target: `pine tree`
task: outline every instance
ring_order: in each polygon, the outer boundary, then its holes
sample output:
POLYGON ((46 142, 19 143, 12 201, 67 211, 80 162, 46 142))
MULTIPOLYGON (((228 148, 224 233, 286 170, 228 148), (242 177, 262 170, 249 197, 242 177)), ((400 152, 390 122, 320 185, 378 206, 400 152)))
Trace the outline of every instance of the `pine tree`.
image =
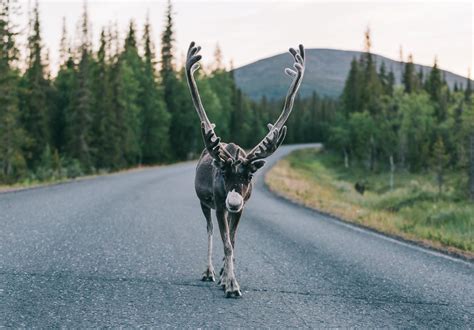
POLYGON ((379 79, 381 83, 384 93, 386 92, 388 83, 388 75, 386 71, 386 67, 385 62, 382 61, 381 66, 380 64, 378 75, 379 75, 379 79))
POLYGON ((65 132, 67 111, 71 110, 72 103, 72 94, 74 89, 75 66, 68 42, 68 36, 66 28, 66 22, 63 18, 63 26, 60 44, 59 70, 53 84, 55 89, 54 106, 50 118, 51 143, 53 147, 61 152, 64 152, 66 145, 66 141, 65 132))
POLYGON ((430 73, 426 82, 426 89, 431 99, 435 105, 435 111, 438 122, 445 120, 447 113, 447 104, 449 96, 448 94, 449 90, 445 82, 442 77, 441 72, 438 67, 437 63, 437 59, 435 59, 434 65, 430 73))
POLYGON ((26 164, 22 150, 26 142, 25 131, 20 127, 19 116, 19 104, 18 95, 19 71, 12 66, 18 59, 19 54, 15 41, 17 34, 13 29, 13 25, 11 19, 12 14, 15 14, 15 1, 0 0, 0 5, 0 142, 0 178, 0 182, 13 183, 24 175, 26 171, 26 164))
MULTIPOLYGON (((173 62, 173 49, 174 35, 173 16, 173 9, 172 4, 170 0, 168 0, 166 16, 166 25, 161 37, 161 70, 160 72, 163 83, 165 86, 165 99, 169 98, 168 97, 166 87, 167 82, 175 78, 175 70, 173 62)), ((169 102, 167 99, 167 103, 169 102)))
POLYGON ((143 157, 143 162, 149 164, 165 161, 169 159, 170 146, 169 143, 169 135, 170 115, 167 111, 163 98, 163 94, 157 82, 155 68, 155 61, 154 46, 151 37, 151 27, 148 16, 144 28, 143 42, 144 48, 144 67, 140 82, 142 87, 141 94, 139 98, 141 107, 141 145, 143 157))
POLYGON ((105 29, 102 29, 100 37, 100 45, 97 54, 97 63, 95 64, 92 76, 92 80, 94 95, 94 118, 92 128, 92 143, 94 147, 94 154, 95 164, 97 168, 116 168, 117 164, 113 163, 120 157, 120 146, 117 142, 117 125, 112 102, 113 97, 111 88, 110 65, 108 61, 110 57, 109 53, 110 49, 105 29))
POLYGON ((173 30, 173 8, 170 0, 168 3, 165 20, 165 27, 161 37, 161 66, 160 73, 163 96, 167 111, 171 114, 170 131, 170 136, 172 155, 174 159, 186 159, 193 156, 194 152, 198 149, 198 141, 201 147, 199 132, 199 124, 185 81, 184 70, 180 74, 179 80, 173 63, 173 45, 174 41, 173 30))
POLYGON ((80 57, 75 80, 75 89, 72 96, 72 102, 71 109, 68 113, 66 118, 67 128, 67 144, 66 149, 69 156, 79 161, 83 168, 89 171, 92 169, 93 163, 91 152, 91 131, 93 96, 91 89, 91 64, 92 60, 91 55, 91 43, 89 37, 89 19, 86 5, 85 4, 81 24, 81 44, 78 51, 80 57))
POLYGON ((362 79, 359 66, 359 62, 354 58, 351 63, 351 66, 348 77, 346 81, 342 96, 342 100, 344 105, 344 111, 347 117, 352 113, 362 111, 361 96, 362 79))
POLYGON ((413 61, 413 56, 411 53, 408 58, 408 62, 405 63, 402 80, 403 83, 405 88, 405 92, 410 93, 415 92, 417 91, 419 86, 418 77, 415 71, 415 67, 413 61))
MULTIPOLYGON (((176 159, 191 159, 203 150, 199 120, 194 108, 185 79, 185 73, 184 68, 179 72, 180 78, 172 81, 175 87, 176 108, 172 112, 172 119, 170 127, 170 137, 171 147, 176 159)), ((204 92, 204 90, 200 88, 200 92, 204 92)), ((205 104, 206 109, 209 108, 205 104)), ((197 83, 201 86, 200 82, 197 83)))
POLYGON ((22 87, 21 108, 23 126, 28 133, 30 140, 27 150, 27 160, 31 166, 35 166, 39 159, 46 145, 50 142, 49 119, 49 101, 47 96, 47 92, 49 83, 45 78, 45 71, 43 55, 43 49, 39 17, 39 6, 37 1, 33 11, 30 26, 31 32, 28 37, 28 66, 21 83, 22 87))
POLYGON ((395 78, 394 74, 392 70, 391 71, 387 73, 386 68, 385 62, 382 62, 379 71, 379 79, 381 83, 384 95, 385 94, 391 96, 393 93, 395 78))
POLYGON ((73 108, 73 99, 76 83, 76 71, 75 64, 72 57, 72 53, 65 63, 60 69, 54 82, 55 89, 57 94, 55 98, 55 107, 56 111, 51 118, 52 136, 52 145, 61 152, 65 152, 67 148, 67 120, 73 108))
MULTIPOLYGON (((218 100, 214 100, 214 109, 209 109, 213 112, 211 121, 215 122, 219 132, 219 136, 224 140, 228 141, 232 139, 230 128, 231 117, 234 106, 234 101, 233 96, 236 85, 233 73, 232 71, 228 72, 223 68, 222 59, 222 53, 217 45, 213 67, 215 68, 211 73, 203 87, 207 88, 206 94, 208 94, 209 98, 215 98, 218 100)), ((206 101, 206 111, 208 103, 213 100, 206 101)))
POLYGON ((138 52, 136 37, 136 30, 133 20, 129 25, 129 30, 125 42, 123 51, 120 55, 119 59, 120 73, 120 77, 122 86, 122 90, 120 95, 124 117, 124 127, 125 139, 122 145, 124 152, 125 158, 128 164, 137 164, 141 163, 142 157, 140 143, 141 131, 139 97, 142 92, 140 82, 140 77, 142 74, 143 64, 138 52))
POLYGON ((442 80, 441 73, 438 67, 437 61, 436 57, 434 63, 432 70, 430 72, 426 82, 426 87, 425 85, 426 90, 434 102, 438 102, 440 98, 441 91, 442 85, 442 80))
POLYGON ((66 63, 70 56, 70 50, 68 36, 66 21, 66 17, 63 17, 62 27, 62 31, 59 48, 59 64, 60 68, 65 67, 66 63))
POLYGON ((372 43, 371 38, 371 33, 368 27, 365 33, 365 51, 362 55, 360 60, 361 64, 362 80, 363 80, 361 101, 362 111, 368 110, 371 115, 377 115, 380 109, 379 102, 380 97, 383 91, 381 82, 377 73, 375 60, 371 52, 372 43))

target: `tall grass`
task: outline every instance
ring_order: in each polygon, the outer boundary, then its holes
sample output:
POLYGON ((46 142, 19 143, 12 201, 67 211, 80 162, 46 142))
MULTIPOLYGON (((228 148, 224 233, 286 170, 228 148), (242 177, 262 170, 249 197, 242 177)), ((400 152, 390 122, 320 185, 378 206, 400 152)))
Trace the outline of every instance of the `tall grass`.
POLYGON ((353 164, 349 169, 345 169, 339 156, 329 152, 309 150, 300 150, 281 161, 267 174, 266 181, 270 188, 279 192, 306 205, 334 215, 378 230, 437 247, 459 252, 474 257, 474 205, 463 198, 456 184, 463 179, 460 173, 449 173, 446 178, 446 183, 443 193, 439 194, 434 176, 428 172, 415 174, 401 171, 395 173, 394 189, 390 189, 390 173, 381 165, 376 173, 369 173, 363 164, 353 164), (366 188, 364 195, 359 194, 354 188, 355 182, 365 182, 366 188))

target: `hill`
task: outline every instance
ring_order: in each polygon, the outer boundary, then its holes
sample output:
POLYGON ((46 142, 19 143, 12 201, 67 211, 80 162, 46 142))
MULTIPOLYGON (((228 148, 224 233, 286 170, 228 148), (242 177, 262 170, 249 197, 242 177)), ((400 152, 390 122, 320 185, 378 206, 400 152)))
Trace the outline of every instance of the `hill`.
MULTIPOLYGON (((338 97, 342 92, 347 75, 350 68, 350 63, 354 57, 359 58, 362 53, 357 51, 350 51, 331 49, 306 49, 307 64, 305 76, 300 90, 301 96, 305 97, 310 96, 314 90, 321 95, 333 97, 338 97)), ((271 99, 283 98, 286 94, 289 83, 289 79, 284 75, 283 70, 291 64, 291 56, 288 52, 260 60, 250 64, 235 69, 234 73, 237 85, 242 89, 244 93, 254 99, 259 99, 264 95, 271 99)), ((397 84, 401 82, 402 63, 379 55, 373 54, 379 66, 383 61, 388 70, 392 69, 395 75, 397 84)), ((464 86, 466 82, 466 78, 447 71, 442 70, 451 89, 455 82, 464 86)), ((421 67, 425 76, 431 71, 431 67, 415 64, 417 72, 421 67)))

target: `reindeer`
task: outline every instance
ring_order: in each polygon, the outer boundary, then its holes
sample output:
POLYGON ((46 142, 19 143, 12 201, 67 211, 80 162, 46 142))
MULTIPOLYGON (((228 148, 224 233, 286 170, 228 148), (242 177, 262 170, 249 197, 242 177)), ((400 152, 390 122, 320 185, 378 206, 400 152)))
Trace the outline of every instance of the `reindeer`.
POLYGON ((199 60, 203 57, 198 54, 201 48, 192 41, 187 52, 186 71, 187 81, 195 108, 201 122, 201 130, 205 146, 197 165, 195 180, 195 189, 200 202, 201 208, 207 223, 208 245, 207 266, 202 276, 203 281, 215 281, 215 273, 212 263, 212 244, 213 226, 211 216, 211 209, 215 210, 224 249, 224 263, 220 273, 219 285, 223 287, 226 297, 241 296, 240 288, 235 276, 234 267, 234 253, 237 228, 241 217, 245 202, 250 198, 252 190, 252 178, 255 172, 265 164, 265 159, 275 152, 284 140, 287 129, 285 124, 293 108, 294 100, 304 75, 305 65, 305 55, 304 48, 301 44, 298 51, 292 48, 288 50, 294 58, 294 70, 286 68, 285 73, 293 78, 292 82, 288 91, 282 113, 274 124, 268 124, 269 133, 247 154, 241 147, 233 143, 223 143, 214 131, 215 125, 210 122, 203 107, 193 73, 199 68, 199 60))

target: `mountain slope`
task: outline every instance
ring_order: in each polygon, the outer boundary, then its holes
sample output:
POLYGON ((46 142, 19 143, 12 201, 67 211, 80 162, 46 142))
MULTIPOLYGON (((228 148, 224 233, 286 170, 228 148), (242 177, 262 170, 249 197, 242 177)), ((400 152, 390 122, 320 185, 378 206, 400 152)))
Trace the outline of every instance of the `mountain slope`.
MULTIPOLYGON (((305 77, 300 90, 301 96, 306 97, 310 95, 315 90, 318 94, 333 97, 337 97, 342 92, 347 75, 350 68, 350 63, 354 57, 359 58, 362 53, 357 51, 348 51, 332 49, 307 49, 306 54, 307 60, 305 77)), ((237 85, 242 89, 244 93, 254 99, 259 99, 264 95, 271 99, 283 98, 286 94, 289 84, 289 78, 284 75, 283 70, 292 64, 291 54, 286 53, 263 59, 241 67, 234 70, 234 73, 237 85)), ((378 66, 384 61, 388 70, 393 69, 398 84, 401 80, 402 63, 379 55, 374 55, 378 66)), ((445 75, 447 81, 450 87, 453 87, 456 81, 459 85, 465 85, 466 78, 452 73, 448 71, 442 71, 445 75)), ((415 64, 417 72, 421 68, 426 76, 430 71, 430 67, 415 64)))

